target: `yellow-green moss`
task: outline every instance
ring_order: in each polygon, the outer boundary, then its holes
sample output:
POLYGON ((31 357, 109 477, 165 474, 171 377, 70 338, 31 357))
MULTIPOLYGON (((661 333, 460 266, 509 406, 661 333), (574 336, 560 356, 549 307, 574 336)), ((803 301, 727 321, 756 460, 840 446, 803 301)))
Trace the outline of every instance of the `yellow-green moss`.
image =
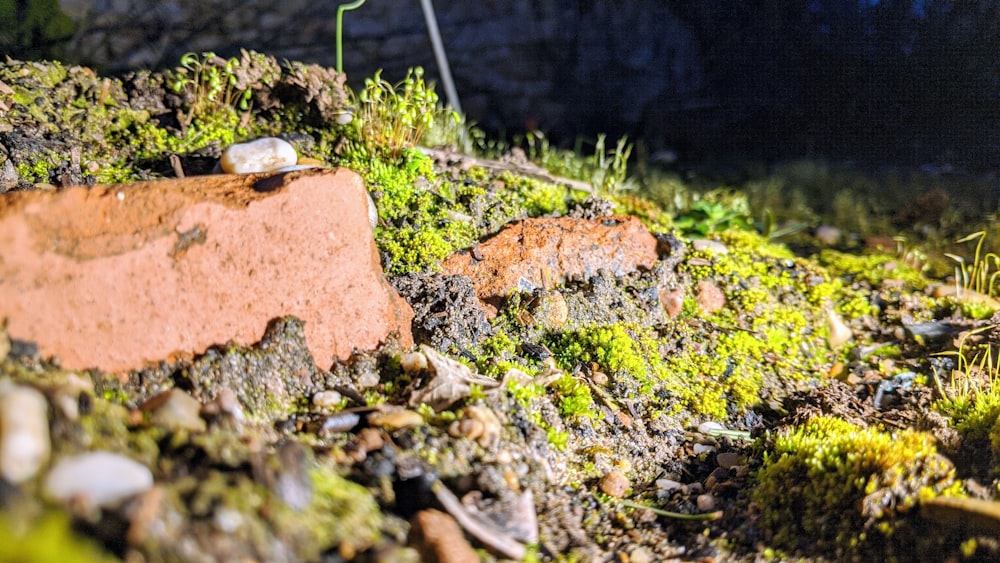
POLYGON ((905 516, 922 499, 943 495, 962 495, 963 491, 950 462, 936 452, 933 437, 929 434, 908 430, 891 433, 869 428, 862 428, 833 417, 816 417, 805 424, 763 442, 764 462, 757 474, 757 483, 751 497, 763 510, 761 524, 773 533, 773 546, 809 553, 864 552, 868 549, 882 549, 881 543, 893 533, 895 519, 905 516))
POLYGON ((14 519, 0 512, 0 560, 21 563, 45 563, 56 561, 71 563, 109 562, 119 560, 100 548, 97 544, 74 531, 69 516, 60 512, 51 511, 46 513, 36 521, 25 518, 23 514, 14 519))
POLYGON ((901 280, 913 290, 922 290, 928 285, 928 280, 917 270, 896 257, 884 254, 856 255, 848 254, 829 249, 820 252, 817 261, 835 275, 844 276, 851 280, 858 281, 863 281, 877 287, 886 279, 901 280))

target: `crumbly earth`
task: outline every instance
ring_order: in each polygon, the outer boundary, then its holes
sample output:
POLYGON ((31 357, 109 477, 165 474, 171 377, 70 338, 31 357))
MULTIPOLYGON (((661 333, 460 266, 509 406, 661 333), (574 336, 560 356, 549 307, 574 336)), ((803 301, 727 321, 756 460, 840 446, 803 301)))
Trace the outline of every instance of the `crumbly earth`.
MULTIPOLYGON (((54 407, 49 410, 54 459, 96 448, 123 453, 152 469, 157 487, 122 504, 96 509, 46 500, 39 477, 18 486, 0 481, 0 559, 44 560, 43 545, 55 543, 69 551, 112 558, 180 560, 314 560, 408 561, 433 551, 410 526, 426 508, 450 513, 465 534, 449 541, 469 542, 484 560, 623 561, 914 558, 992 560, 1000 556, 995 531, 974 536, 910 505, 956 488, 973 497, 991 499, 995 490, 989 421, 971 430, 937 405, 963 364, 956 351, 1000 342, 989 320, 977 320, 952 296, 935 297, 932 286, 899 256, 794 253, 747 231, 712 232, 702 241, 656 229, 658 259, 652 267, 615 276, 612 267, 544 287, 527 287, 510 295, 488 321, 470 278, 426 270, 391 273, 391 282, 415 310, 416 353, 392 343, 323 369, 311 361, 298 319, 275 319, 260 343, 247 348, 221 345, 192 360, 166 361, 128 374, 68 373, 54 359, 38 357, 30 342, 11 341, 0 364, 0 376, 41 389, 54 407), (916 451, 883 450, 854 477, 864 486, 830 493, 857 496, 844 513, 809 512, 795 500, 824 474, 804 470, 781 474, 776 449, 806 424, 825 415, 877 433, 872 440, 908 429, 921 433, 916 451), (181 389, 202 403, 204 432, 157 423, 146 400, 169 388, 181 389), (830 309, 851 329, 850 342, 833 342, 830 309)), ((448 180, 482 190, 466 199, 478 239, 488 237, 514 218, 547 214, 596 219, 618 210, 615 201, 548 184, 538 187, 559 204, 527 211, 504 199, 522 179, 457 158, 433 160, 433 171, 421 177, 431 192, 448 180)), ((105 162, 121 162, 116 146, 18 114, 20 121, 0 134, 9 187, 45 190, 51 182, 85 183, 97 180, 77 158, 58 159, 54 171, 39 171, 29 154, 106 151, 105 162)), ((312 120, 333 116, 331 97, 311 98, 302 92, 324 92, 315 69, 266 92, 270 110, 286 101, 312 120)), ((169 110, 183 106, 156 76, 140 75, 126 81, 130 111, 157 111, 164 123, 184 118, 169 110)), ((842 454, 791 453, 782 459, 834 471, 840 460, 868 459, 848 443, 842 454)), ((208 171, 217 147, 177 155, 183 171, 208 171)), ((167 158, 138 161, 130 177, 170 173, 167 158)), ((322 155, 329 141, 300 133, 297 149, 322 155)), ((101 88, 101 79, 76 69, 78 89, 101 88)))

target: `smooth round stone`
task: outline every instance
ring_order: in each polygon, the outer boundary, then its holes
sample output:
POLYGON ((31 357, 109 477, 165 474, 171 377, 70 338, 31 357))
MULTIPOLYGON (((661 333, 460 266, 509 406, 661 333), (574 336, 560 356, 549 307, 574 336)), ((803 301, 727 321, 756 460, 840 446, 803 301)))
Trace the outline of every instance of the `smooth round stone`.
POLYGON ((711 421, 706 421, 699 424, 698 429, 699 433, 708 434, 714 431, 724 431, 725 427, 721 424, 717 422, 711 421))
POLYGON ((606 494, 615 498, 622 498, 631 486, 629 479, 623 475, 619 470, 612 470, 601 478, 598 484, 599 489, 606 494))
POLYGON ((206 430, 206 424, 199 414, 203 406, 199 401, 180 389, 173 388, 162 392, 151 398, 140 406, 140 410, 151 413, 151 421, 157 425, 172 430, 188 430, 196 432, 202 432, 206 430))
POLYGON ((42 393, 31 387, 6 383, 0 384, 0 476, 12 483, 20 483, 33 477, 48 458, 50 453, 50 440, 48 420, 48 403, 42 393))
POLYGON ((231 145, 223 152, 220 162, 221 167, 224 172, 241 174, 269 172, 297 164, 298 156, 293 146, 282 139, 271 137, 266 137, 249 142, 231 145))
POLYGON ((694 239, 691 244, 693 249, 696 251, 705 251, 723 255, 728 254, 728 247, 723 243, 718 241, 707 239, 694 239))
POLYGON ((149 490, 153 485, 153 475, 147 467, 125 456, 105 451, 95 451, 68 457, 61 459, 49 473, 45 482, 45 490, 50 497, 58 501, 68 501, 72 499, 79 499, 93 506, 110 507, 125 499, 149 490))

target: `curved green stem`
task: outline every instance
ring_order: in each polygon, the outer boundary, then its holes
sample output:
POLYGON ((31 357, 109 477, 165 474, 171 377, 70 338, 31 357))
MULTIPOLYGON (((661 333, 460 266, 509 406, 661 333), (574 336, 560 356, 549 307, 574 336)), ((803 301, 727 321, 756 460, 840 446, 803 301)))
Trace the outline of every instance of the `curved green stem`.
POLYGON ((343 74, 342 49, 342 31, 343 13, 344 11, 353 10, 363 5, 366 0, 355 0, 355 1, 340 5, 337 12, 336 33, 336 45, 337 49, 336 54, 336 60, 337 72, 343 74))

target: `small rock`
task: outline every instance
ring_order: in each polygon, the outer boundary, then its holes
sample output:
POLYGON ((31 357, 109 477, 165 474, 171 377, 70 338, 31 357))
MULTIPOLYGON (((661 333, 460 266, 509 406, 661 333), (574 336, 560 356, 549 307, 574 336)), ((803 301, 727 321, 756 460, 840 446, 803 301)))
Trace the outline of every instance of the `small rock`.
POLYGON ((823 225, 816 228, 815 235, 816 239, 822 244, 826 246, 834 246, 839 242, 842 236, 842 232, 836 227, 825 225, 823 225))
POLYGON ((722 309, 726 304, 726 298, 724 294, 712 281, 706 279, 699 282, 696 287, 696 298, 700 311, 704 314, 709 315, 722 309))
POLYGON ((543 329, 556 330, 560 329, 567 321, 569 317, 569 310, 567 302, 561 293, 557 291, 545 291, 539 299, 533 313, 535 318, 543 329))
POLYGON ((201 417, 209 419, 224 416, 233 424, 238 425, 246 418, 243 409, 235 392, 227 386, 219 390, 215 398, 204 404, 201 410, 201 417))
POLYGON ((423 561, 436 561, 440 563, 478 563, 480 559, 467 540, 455 519, 443 512, 433 509, 427 509, 417 513, 413 520, 409 541, 421 554, 423 561))
POLYGON ((406 374, 411 375, 427 369, 428 365, 427 358, 420 352, 403 353, 400 357, 400 363, 401 367, 406 374))
POLYGON ((343 399, 342 394, 334 390, 325 390, 313 394, 312 403, 317 409, 328 411, 338 406, 343 399))
POLYGON ((612 470, 603 476, 599 482, 598 486, 600 490, 611 497, 622 498, 631 486, 630 481, 622 473, 617 470, 612 470))
POLYGON ((28 386, 16 385, 5 381, 0 384, 0 475, 6 480, 16 484, 32 478, 49 457, 51 447, 48 420, 48 403, 42 393, 28 386))
POLYGON ((692 241, 692 249, 696 251, 705 251, 717 254, 725 255, 728 254, 728 248, 723 242, 707 239, 696 239, 692 241))
POLYGON ((424 423, 423 417, 418 413, 414 411, 403 409, 394 408, 378 412, 374 412, 368 415, 368 423, 372 426, 381 428, 390 431, 419 426, 424 423))
POLYGON ((713 445, 699 444, 693 444, 693 450, 696 455, 700 455, 706 453, 710 453, 715 452, 717 448, 713 445))
POLYGON ((699 512, 712 512, 715 508, 715 500, 713 495, 706 493, 705 494, 701 494, 696 497, 696 504, 699 512))
POLYGON ((853 337, 853 333, 840 316, 833 308, 827 308, 826 311, 828 330, 829 331, 828 340, 829 346, 834 349, 838 348, 847 342, 853 337))
POLYGON ((68 457, 61 459, 49 473, 45 482, 45 490, 49 496, 58 501, 80 500, 91 506, 110 507, 131 496, 145 492, 153 486, 153 476, 149 469, 136 461, 115 453, 104 451, 95 451, 68 457))
POLYGON ((660 302, 669 318, 675 318, 681 311, 683 307, 683 302, 685 294, 683 288, 669 290, 661 288, 658 294, 660 302))
POLYGON ((629 563, 652 563, 654 560, 649 551, 642 547, 636 547, 629 554, 629 563))
POLYGON ((698 427, 698 432, 705 434, 709 434, 715 431, 719 431, 727 429, 723 425, 717 422, 711 421, 707 421, 702 423, 698 427))
POLYGON ((687 487, 682 483, 678 481, 670 479, 662 478, 664 479, 658 479, 654 482, 658 490, 664 492, 671 492, 675 490, 683 490, 687 487))
POLYGON ((221 167, 224 172, 232 174, 241 174, 270 172, 288 166, 297 165, 298 156, 293 146, 282 139, 271 137, 265 137, 250 142, 231 145, 223 152, 220 162, 221 167))
POLYGON ((151 413, 150 419, 153 424, 172 430, 187 430, 197 432, 202 432, 206 430, 206 422, 199 416, 203 406, 199 401, 180 389, 172 388, 156 395, 147 400, 139 407, 141 411, 151 413))
POLYGON ((462 418, 452 423, 449 428, 449 434, 455 437, 465 437, 476 440, 482 446, 488 448, 496 444, 501 437, 502 426, 497 416, 490 408, 482 406, 471 406, 464 409, 462 418))
POLYGON ((744 463, 742 456, 734 452, 722 452, 716 455, 716 461, 719 467, 727 469, 740 465, 744 463))

